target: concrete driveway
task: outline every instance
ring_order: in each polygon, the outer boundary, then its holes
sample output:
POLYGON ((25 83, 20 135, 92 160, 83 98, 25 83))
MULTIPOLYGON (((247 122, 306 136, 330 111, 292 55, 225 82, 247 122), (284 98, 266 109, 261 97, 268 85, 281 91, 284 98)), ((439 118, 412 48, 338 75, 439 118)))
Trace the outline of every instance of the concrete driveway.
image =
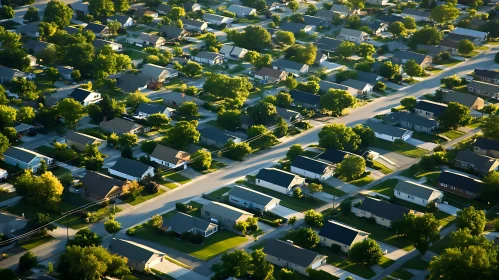
POLYGON ((433 143, 429 142, 425 142, 411 137, 412 138, 407 139, 406 142, 411 145, 424 149, 429 151, 433 151, 434 148, 438 146, 438 144, 433 143))
POLYGON ((274 207, 268 212, 270 212, 281 217, 288 219, 294 216, 298 218, 304 216, 303 213, 300 213, 286 207, 279 205, 274 207))
POLYGON ((383 252, 387 252, 385 255, 385 257, 390 258, 388 259, 396 260, 406 255, 408 252, 404 250, 397 248, 381 242, 377 241, 376 241, 380 246, 383 252))
POLYGON ((323 265, 319 267, 318 270, 322 270, 331 274, 337 277, 339 277, 339 280, 343 280, 350 276, 354 279, 357 280, 365 280, 365 278, 363 278, 357 275, 341 269, 333 266, 331 265, 323 265))
POLYGON ((208 279, 208 278, 199 274, 182 267, 169 261, 165 259, 164 260, 153 267, 153 268, 170 276, 176 279, 180 279, 189 280, 193 279, 196 280, 203 280, 208 279))
POLYGON ((448 204, 440 203, 438 206, 439 210, 440 210, 444 212, 452 215, 455 216, 457 215, 457 211, 458 211, 462 210, 460 209, 448 204))
POLYGON ((334 187, 347 193, 350 193, 358 190, 358 187, 355 186, 351 184, 345 182, 339 179, 334 177, 331 177, 324 181, 329 185, 334 187))
POLYGON ((369 147, 369 149, 374 151, 378 153, 389 160, 393 162, 395 166, 403 166, 405 165, 414 163, 417 159, 411 158, 398 153, 385 150, 380 148, 374 147, 369 147))

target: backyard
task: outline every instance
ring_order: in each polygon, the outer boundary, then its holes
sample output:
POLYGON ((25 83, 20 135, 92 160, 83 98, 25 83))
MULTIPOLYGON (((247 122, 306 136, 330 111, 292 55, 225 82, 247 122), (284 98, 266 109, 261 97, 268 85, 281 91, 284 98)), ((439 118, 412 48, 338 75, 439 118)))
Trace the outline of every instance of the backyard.
POLYGON ((415 158, 420 157, 421 157, 427 153, 428 153, 428 151, 421 148, 416 147, 404 142, 401 146, 395 146, 394 143, 384 140, 377 138, 376 138, 373 144, 373 146, 379 148, 399 153, 406 156, 415 158))

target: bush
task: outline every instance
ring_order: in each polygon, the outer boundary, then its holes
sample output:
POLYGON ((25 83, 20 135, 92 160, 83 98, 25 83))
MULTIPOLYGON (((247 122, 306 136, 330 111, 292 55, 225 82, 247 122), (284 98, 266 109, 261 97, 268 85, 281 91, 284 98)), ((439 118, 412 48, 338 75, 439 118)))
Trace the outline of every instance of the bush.
POLYGON ((180 237, 182 240, 189 241, 189 240, 193 234, 189 232, 184 232, 180 234, 180 237))
POLYGON ((341 253, 341 246, 336 244, 332 244, 331 247, 332 252, 335 253, 341 253))
POLYGON ((176 209, 180 212, 186 213, 189 209, 187 205, 183 204, 184 203, 177 202, 176 205, 176 209))
POLYGON ((376 219, 374 217, 370 217, 366 219, 368 223, 375 224, 376 224, 376 219))
POLYGON ((135 236, 136 234, 136 230, 135 228, 131 228, 127 230, 126 233, 127 236, 135 236))
POLYGON ((23 255, 19 260, 19 264, 18 268, 20 272, 26 272, 36 267, 38 263, 37 256, 32 253, 32 252, 29 251, 23 255))
POLYGON ((426 207, 427 208, 429 213, 434 213, 438 211, 438 209, 437 204, 433 201, 431 202, 429 202, 426 207))
POLYGON ((344 200, 340 203, 340 207, 342 214, 347 215, 349 215, 351 213, 352 201, 349 199, 345 199, 347 200, 344 200))
POLYGON ((200 234, 191 234, 188 238, 188 240, 189 242, 194 244, 198 244, 198 245, 203 243, 204 239, 204 237, 200 234))

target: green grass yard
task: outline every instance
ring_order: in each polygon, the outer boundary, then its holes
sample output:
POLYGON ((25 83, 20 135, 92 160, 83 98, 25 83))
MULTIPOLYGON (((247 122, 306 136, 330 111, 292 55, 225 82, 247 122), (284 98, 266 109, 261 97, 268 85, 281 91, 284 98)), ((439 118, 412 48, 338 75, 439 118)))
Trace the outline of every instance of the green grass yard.
POLYGON ((331 248, 326 247, 322 246, 318 246, 312 250, 317 252, 328 256, 327 263, 347 271, 355 274, 366 279, 369 279, 375 276, 376 274, 371 268, 354 263, 348 260, 347 256, 342 254, 337 254, 332 252, 331 248))
POLYGON ((420 157, 421 157, 427 153, 428 153, 428 151, 424 149, 418 148, 404 142, 402 146, 401 147, 397 147, 391 142, 377 138, 376 138, 373 144, 374 147, 376 147, 390 151, 396 152, 406 156, 415 158, 420 157))
POLYGON ((213 159, 210 168, 210 169, 202 171, 201 173, 204 174, 208 174, 218 170, 226 166, 226 164, 222 162, 214 160, 213 159))
POLYGON ((13 192, 9 193, 5 191, 0 191, 0 202, 13 198, 17 196, 17 193, 13 192))
POLYGON ((446 236, 434 243, 433 244, 429 249, 431 251, 435 253, 439 254, 443 253, 444 250, 450 246, 451 246, 451 240, 449 235, 446 236))
POLYGON ((438 144, 447 142, 447 140, 437 135, 421 132, 414 131, 412 137, 419 140, 427 142, 437 143, 438 144))
POLYGON ((149 194, 144 192, 141 196, 137 197, 135 200, 131 201, 125 201, 129 204, 134 206, 144 202, 148 200, 158 196, 166 192, 164 190, 160 188, 158 192, 153 194, 149 194))
POLYGON ((422 256, 421 255, 417 255, 417 256, 410 260, 405 263, 402 267, 402 268, 407 269, 426 270, 428 268, 429 262, 422 260, 422 256))
POLYGON ((332 186, 328 185, 324 183, 322 183, 323 188, 322 192, 324 192, 332 195, 337 197, 341 197, 345 195, 347 193, 343 191, 332 186))
POLYGON ((176 182, 182 185, 187 183, 192 180, 191 179, 182 175, 179 173, 167 173, 164 177, 176 182))
POLYGON ((347 181, 344 182, 348 182, 350 184, 354 185, 358 187, 361 187, 366 185, 374 181, 374 178, 373 178, 369 176, 365 176, 363 177, 358 179, 347 181))
POLYGON ((20 248, 21 247, 26 250, 31 250, 39 246, 52 241, 56 239, 55 238, 49 235, 44 236, 40 235, 36 236, 27 240, 22 241, 17 244, 20 248))
POLYGON ((379 265, 384 268, 388 268, 390 266, 395 263, 395 261, 384 256, 383 256, 381 260, 380 261, 379 265))
POLYGON ((389 179, 377 184, 371 188, 370 189, 370 190, 381 194, 386 196, 390 197, 394 196, 394 188, 398 182, 398 179, 389 179))
POLYGON ((42 154, 50 157, 54 157, 55 151, 55 149, 51 147, 43 145, 36 148, 35 147, 35 151, 36 151, 42 154))
POLYGON ((438 134, 441 135, 442 135, 452 140, 457 138, 465 134, 464 132, 457 130, 451 130, 438 134))
POLYGON ((384 174, 389 174, 393 172, 394 171, 377 161, 374 161, 372 166, 370 167, 381 172, 384 174))
POLYGON ((230 187, 223 187, 221 188, 216 190, 212 192, 207 194, 207 197, 211 200, 218 201, 222 198, 225 193, 229 192, 232 188, 230 187))
POLYGON ((411 273, 405 270, 406 269, 399 268, 389 275, 397 279, 406 280, 410 280, 413 276, 414 278, 414 274, 411 273))

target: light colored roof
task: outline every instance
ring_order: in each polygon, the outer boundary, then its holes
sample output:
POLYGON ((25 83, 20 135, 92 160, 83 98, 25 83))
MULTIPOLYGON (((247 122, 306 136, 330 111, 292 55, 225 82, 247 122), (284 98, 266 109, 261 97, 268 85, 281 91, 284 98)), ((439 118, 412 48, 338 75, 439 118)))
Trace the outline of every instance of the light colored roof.
POLYGON ((78 132, 70 131, 68 131, 66 135, 66 139, 77 143, 86 145, 87 144, 93 144, 97 142, 101 142, 105 140, 103 140, 93 136, 78 132))
POLYGON ((141 125, 128 120, 123 119, 119 118, 115 118, 109 121, 105 121, 101 122, 100 126, 106 128, 112 129, 112 130, 121 132, 122 133, 128 133, 132 130, 137 126, 141 126, 141 125))
POLYGON ((165 67, 149 63, 145 64, 144 64, 142 69, 141 70, 142 74, 143 74, 148 77, 154 78, 158 78, 166 69, 165 67))
POLYGON ((266 206, 270 203, 275 200, 280 201, 280 200, 271 196, 242 186, 234 186, 236 187, 232 188, 228 195, 230 195, 244 199, 250 201, 259 205, 266 206))
POLYGON ((228 7, 227 10, 228 11, 235 13, 236 15, 249 14, 254 11, 257 11, 253 8, 247 7, 246 6, 236 5, 233 4, 228 7))
POLYGON ((486 38, 488 33, 475 30, 465 28, 457 27, 451 31, 452 34, 456 34, 470 36, 477 38, 486 38))
POLYGON ((48 158, 48 157, 33 151, 23 148, 19 147, 11 146, 4 152, 4 156, 7 156, 18 160, 25 163, 29 163, 35 159, 37 157, 44 158, 48 158))
POLYGON ((373 121, 368 121, 366 125, 373 129, 374 132, 381 134, 383 134, 395 137, 401 137, 410 131, 402 128, 396 127, 373 121))
POLYGON ((347 28, 342 28, 340 34, 341 35, 356 37, 361 37, 365 32, 358 30, 351 29, 347 28))
POLYGON ((238 220, 240 218, 245 215, 249 216, 253 216, 253 214, 249 212, 239 209, 235 207, 218 202, 213 201, 207 204, 206 204, 202 207, 202 211, 207 211, 216 215, 224 217, 234 221, 238 220))
POLYGON ((441 193, 440 191, 427 186, 415 183, 410 181, 401 180, 400 179, 394 189, 394 191, 399 191, 420 198, 427 200, 429 200, 433 194, 433 193, 438 192, 436 193, 441 193))
POLYGON ((333 4, 333 7, 332 5, 331 11, 340 13, 345 14, 347 14, 349 11, 348 7, 344 5, 337 4, 333 4))

